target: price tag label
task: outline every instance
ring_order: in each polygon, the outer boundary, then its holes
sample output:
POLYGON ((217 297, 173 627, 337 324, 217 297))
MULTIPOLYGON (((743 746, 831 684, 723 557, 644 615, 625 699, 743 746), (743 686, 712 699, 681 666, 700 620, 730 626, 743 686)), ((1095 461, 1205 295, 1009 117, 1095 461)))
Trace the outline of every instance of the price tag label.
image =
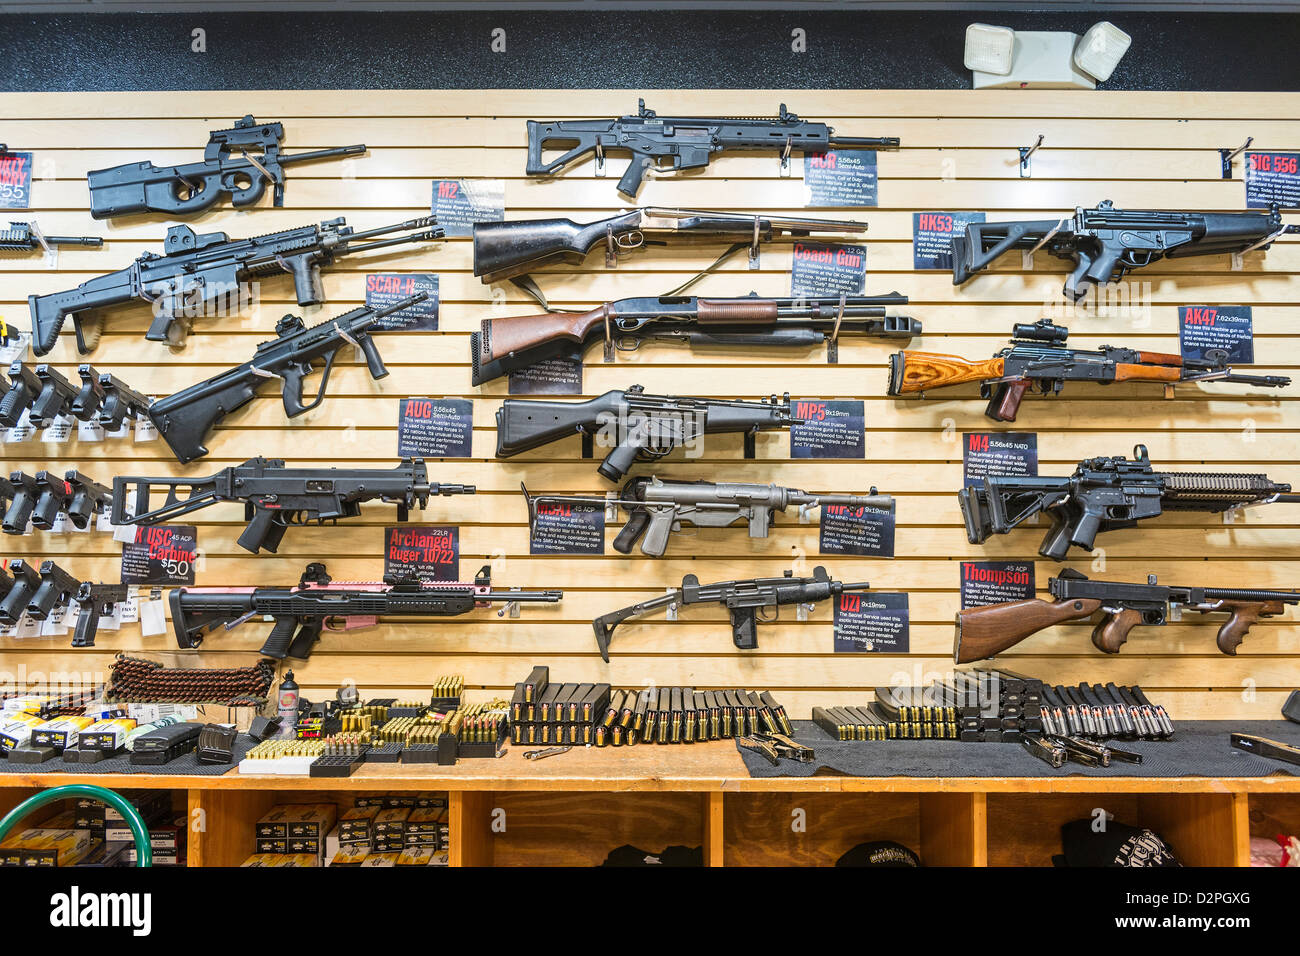
POLYGON ((35 428, 30 421, 30 409, 25 409, 21 414, 19 420, 13 427, 6 429, 4 437, 4 443, 22 443, 30 440, 35 433, 35 428))
POLYGON ((74 420, 70 414, 56 416, 42 431, 40 440, 44 443, 52 443, 63 444, 67 442, 72 432, 74 420))
POLYGON ((88 442, 101 442, 105 436, 105 429, 96 420, 86 421, 77 420, 77 434, 78 440, 88 442))
POLYGON ((870 507, 852 507, 844 505, 827 505, 820 508, 819 549, 822 554, 844 554, 894 558, 895 516, 893 510, 870 507))
POLYGON ((512 395, 527 394, 552 394, 577 395, 582 393, 584 363, 580 350, 557 356, 508 373, 508 393, 512 395))
POLYGON ((982 212, 924 212, 913 214, 913 246, 914 270, 951 270, 953 266, 951 242, 953 237, 964 235, 966 226, 971 223, 982 223, 986 221, 986 214, 982 212))
POLYGON ((873 207, 878 205, 877 154, 875 150, 837 149, 821 153, 806 153, 804 159, 804 179, 806 190, 806 207, 873 207))
POLYGON ((152 636, 166 633, 166 622, 165 605, 160 593, 156 598, 151 595, 149 599, 138 601, 138 612, 142 636, 152 636))
POLYGON ((847 459, 865 459, 864 402, 860 400, 829 400, 808 398, 792 402, 794 417, 803 421, 790 427, 791 457, 797 459, 824 458, 847 459))
POLYGON ((11 327, 0 317, 0 364, 7 366, 14 362, 26 358, 30 341, 30 334, 11 327))
POLYGON ((121 582, 129 584, 172 585, 193 585, 197 552, 197 532, 195 526, 173 525, 159 525, 150 527, 127 526, 134 534, 134 539, 123 547, 121 565, 121 582))
POLYGON ((865 287, 867 250, 865 246, 799 241, 793 245, 793 262, 791 276, 791 296, 796 296, 862 295, 865 287))
POLYGON ((0 153, 0 208, 25 209, 30 207, 33 163, 33 154, 29 152, 6 153, 0 153))
POLYGON ((1036 592, 1034 562, 967 561, 960 564, 960 600, 962 609, 1033 598, 1036 592))
POLYGON ((384 309, 421 292, 427 293, 428 298, 390 315, 378 319, 372 328, 376 331, 434 331, 438 330, 439 310, 439 276, 435 274, 371 274, 366 276, 366 304, 367 308, 384 309))
POLYGON ((472 401, 464 399, 408 398, 399 400, 398 447, 397 452, 400 457, 453 458, 471 457, 472 452, 472 401))
POLYGON ((605 509, 601 505, 565 502, 542 503, 537 504, 537 513, 530 540, 530 554, 604 555, 605 551, 605 509))
POLYGON ((908 653, 910 641, 908 595, 904 593, 867 593, 843 593, 837 598, 834 608, 834 627, 833 648, 836 653, 908 653))
POLYGON ((1300 152, 1277 152, 1247 151, 1245 155, 1244 175, 1246 191, 1246 207, 1254 209, 1268 208, 1273 203, 1285 208, 1300 208, 1300 152))
POLYGON ((1210 351, 1224 352, 1228 361, 1239 363, 1253 363, 1253 311, 1251 306, 1195 306, 1179 306, 1180 334, 1180 354, 1185 359, 1205 360, 1210 351))
POLYGON ((505 181, 501 179, 461 179, 457 180, 432 180, 432 212, 448 237, 467 237, 473 235, 473 224, 480 222, 494 222, 504 219, 504 205, 505 181))
POLYGON ((392 575, 406 580, 431 581, 459 581, 459 528, 455 526, 403 526, 385 528, 385 577, 392 575))
POLYGON ((963 439, 963 467, 965 487, 983 487, 984 476, 1007 477, 1038 476, 1037 433, 1014 432, 965 433, 963 439))

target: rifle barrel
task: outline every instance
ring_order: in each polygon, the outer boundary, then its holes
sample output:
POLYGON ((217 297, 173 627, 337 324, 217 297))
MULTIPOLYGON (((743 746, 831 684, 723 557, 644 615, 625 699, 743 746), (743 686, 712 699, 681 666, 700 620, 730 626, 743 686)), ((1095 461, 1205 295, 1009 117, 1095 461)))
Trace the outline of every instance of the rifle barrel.
POLYGON ((279 156, 279 161, 281 165, 292 163, 309 161, 340 156, 355 155, 366 152, 367 147, 362 143, 343 147, 325 149, 290 155, 279 156))

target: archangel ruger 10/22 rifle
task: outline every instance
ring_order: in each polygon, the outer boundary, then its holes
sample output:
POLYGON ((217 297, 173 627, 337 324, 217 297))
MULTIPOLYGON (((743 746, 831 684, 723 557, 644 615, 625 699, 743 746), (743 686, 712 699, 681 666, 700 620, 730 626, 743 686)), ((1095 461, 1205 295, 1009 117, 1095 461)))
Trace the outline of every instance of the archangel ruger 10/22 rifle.
POLYGON ((248 523, 237 544, 254 553, 263 549, 275 553, 288 525, 331 522, 359 516, 362 502, 377 500, 396 504, 398 521, 407 521, 410 508, 426 507, 429 497, 474 494, 475 485, 429 483, 424 459, 404 458, 395 469, 285 468, 284 460, 255 458, 240 465, 228 467, 207 478, 155 478, 120 475, 113 480, 112 524, 157 525, 219 502, 243 502, 248 523), (164 505, 150 511, 151 493, 166 488, 164 505), (189 496, 180 499, 177 489, 189 489, 189 496))
POLYGON ((1269 387, 1285 387, 1291 384, 1290 377, 1238 374, 1228 363, 1226 351, 1212 350, 1202 359, 1186 359, 1179 355, 1105 346, 1093 351, 1063 348, 1069 330, 1044 318, 1033 324, 1014 324, 1012 343, 988 360, 971 361, 955 355, 907 350, 891 355, 887 394, 897 396, 978 381, 982 398, 987 399, 986 416, 996 421, 1014 421, 1024 395, 1033 387, 1042 394, 1059 394, 1068 380, 1106 384, 1131 381, 1155 382, 1172 389, 1174 383, 1215 381, 1269 387))
POLYGON ((647 395, 639 384, 624 391, 612 390, 592 400, 577 402, 506 399, 497 413, 497 458, 507 458, 579 433, 583 437, 583 457, 592 457, 592 445, 598 435, 612 447, 596 470, 610 481, 620 481, 636 461, 656 460, 669 454, 675 447, 697 440, 703 434, 742 433, 745 437, 745 458, 755 457, 754 436, 758 431, 785 427, 802 421, 793 417, 788 395, 755 402, 647 395))
POLYGON ((1064 285, 1064 296, 1077 301, 1094 285, 1120 280, 1130 271, 1166 258, 1243 253, 1255 249, 1266 249, 1282 234, 1300 232, 1300 225, 1283 226, 1277 205, 1268 212, 1210 213, 1115 209, 1108 199, 1094 209, 1076 208, 1074 216, 1056 220, 969 223, 963 236, 954 236, 951 241, 954 282, 958 286, 1009 250, 1043 250, 1059 258, 1072 260, 1076 266, 1064 285))
POLYGON ((781 577, 758 578, 701 585, 695 575, 684 575, 681 588, 669 591, 666 595, 600 616, 592 622, 599 650, 604 661, 609 661, 609 645, 616 627, 622 622, 657 610, 694 604, 717 603, 726 606, 730 614, 734 645, 741 650, 757 648, 757 623, 774 621, 779 606, 817 603, 845 593, 867 591, 869 583, 847 584, 832 580, 824 566, 814 567, 812 577, 793 577, 793 571, 788 571, 781 577), (770 617, 762 618, 759 613, 765 608, 773 609, 770 617))
POLYGON ((282 207, 285 177, 283 167, 291 164, 364 153, 367 147, 362 144, 289 155, 279 153, 285 132, 281 123, 258 123, 248 114, 229 129, 212 131, 201 162, 160 168, 146 160, 88 172, 87 179, 90 191, 92 218, 103 219, 132 213, 153 212, 181 215, 197 213, 214 205, 226 194, 236 209, 252 205, 260 199, 269 183, 274 186, 273 206, 282 207))
POLYGON ((473 583, 400 581, 332 583, 323 563, 309 563, 297 587, 188 587, 173 589, 170 594, 171 616, 179 648, 199 648, 206 632, 221 625, 228 629, 254 616, 271 616, 275 622, 261 653, 272 658, 306 659, 323 630, 347 630, 375 625, 380 616, 428 617, 457 616, 496 602, 508 605, 497 613, 517 615, 519 603, 557 603, 563 596, 562 590, 492 589, 490 566, 484 565, 473 583))
POLYGON ((333 365, 341 349, 352 344, 360 349, 372 378, 378 381, 389 374, 371 336, 376 321, 426 299, 428 294, 421 292, 382 309, 360 308, 308 328, 298 316, 286 315, 276 324, 276 338, 259 344, 252 360, 151 404, 148 415, 181 463, 186 463, 209 453, 202 441, 222 418, 253 400, 259 386, 271 378, 279 381, 286 417, 294 418, 322 404, 333 365), (304 379, 316 371, 321 372, 317 395, 309 402, 304 402, 304 379))
POLYGON ((751 269, 758 266, 759 245, 777 236, 804 237, 815 234, 860 234, 868 231, 866 222, 779 216, 763 213, 750 215, 724 212, 653 207, 638 207, 604 219, 582 224, 566 218, 481 222, 473 225, 473 271, 485 284, 524 275, 535 269, 561 263, 580 266, 597 247, 604 248, 606 268, 614 268, 620 254, 655 245, 665 245, 670 238, 731 239, 735 244, 719 261, 742 248, 748 248, 751 269))
POLYGON ((162 255, 147 252, 126 268, 84 282, 74 290, 27 298, 33 326, 32 348, 38 356, 50 352, 67 317, 72 316, 80 353, 92 351, 99 335, 87 335, 87 325, 97 310, 138 300, 153 303, 154 319, 146 334, 147 340, 177 342, 183 330, 180 322, 203 314, 211 307, 240 299, 240 284, 283 272, 293 276, 298 305, 305 306, 326 301, 319 271, 341 257, 385 247, 441 238, 444 231, 431 227, 437 220, 426 217, 355 233, 342 217, 330 221, 241 240, 232 240, 224 231, 197 235, 186 225, 169 228, 162 255), (359 241, 409 229, 415 232, 368 242, 359 241))
POLYGON ((596 176, 603 176, 605 155, 609 152, 630 152, 631 162, 618 183, 618 192, 634 198, 649 168, 680 170, 706 167, 713 154, 726 150, 766 150, 780 153, 783 170, 787 168, 791 152, 818 153, 833 149, 857 149, 894 148, 900 145, 897 137, 854 138, 834 136, 832 128, 823 123, 802 120, 781 104, 777 117, 662 117, 645 107, 644 99, 638 100, 638 114, 607 120, 527 121, 528 153, 527 175, 551 175, 588 153, 596 154, 596 176), (553 143, 560 147, 573 146, 548 163, 543 159, 543 151, 553 143))
POLYGON ((1047 628, 1062 623, 1087 619, 1100 611, 1103 616, 1092 632, 1092 643, 1107 654, 1118 653, 1133 626, 1165 626, 1174 607, 1202 614, 1224 613, 1230 616, 1217 633, 1217 647, 1225 654, 1234 655, 1251 626, 1261 619, 1283 614, 1285 606, 1300 603, 1300 591, 1199 587, 1174 587, 1157 584, 1155 575, 1150 575, 1146 584, 1090 580, 1075 569, 1066 569, 1047 583, 1053 602, 1032 598, 964 609, 957 613, 953 661, 959 664, 992 657, 1047 628))
POLYGON ((1039 548, 1040 556, 1063 562, 1071 545, 1091 552, 1098 533, 1136 526, 1138 521, 1169 511, 1223 512, 1236 507, 1277 502, 1300 503, 1300 495, 1292 495, 1290 484, 1271 482, 1266 475, 1245 473, 1157 472, 1152 469, 1145 445, 1136 445, 1133 461, 1121 456, 1083 459, 1070 477, 983 477, 983 487, 972 486, 957 492, 969 542, 981 545, 991 534, 1005 534, 1037 513, 1045 513, 1052 523, 1039 548))
POLYGON ((616 351, 636 351, 645 340, 682 341, 698 347, 805 347, 828 343, 830 362, 838 361, 838 336, 850 333, 890 339, 909 339, 921 332, 921 322, 910 317, 886 315, 888 306, 907 304, 908 298, 896 292, 879 296, 843 296, 836 298, 761 298, 756 295, 727 298, 699 298, 687 295, 631 298, 610 302, 584 313, 560 312, 482 320, 480 332, 471 333, 472 383, 478 385, 558 355, 584 349, 590 342, 605 341, 605 361, 613 361, 616 351))
POLYGON ((34 223, 24 223, 11 221, 8 229, 0 229, 0 252, 29 252, 48 246, 73 245, 96 248, 102 247, 104 241, 98 237, 65 237, 45 236, 34 223))
POLYGON ((839 506, 856 509, 869 508, 893 511, 895 502, 891 496, 877 494, 873 488, 870 495, 810 493, 773 484, 721 483, 706 481, 676 481, 640 476, 628 480, 615 498, 543 495, 533 495, 520 483, 529 509, 530 538, 540 515, 553 508, 568 508, 576 504, 595 506, 617 505, 630 516, 612 545, 617 552, 628 555, 640 539, 642 554, 662 558, 671 533, 681 531, 683 525, 721 529, 745 521, 750 538, 767 538, 774 512, 797 506, 800 512, 820 507, 839 506))

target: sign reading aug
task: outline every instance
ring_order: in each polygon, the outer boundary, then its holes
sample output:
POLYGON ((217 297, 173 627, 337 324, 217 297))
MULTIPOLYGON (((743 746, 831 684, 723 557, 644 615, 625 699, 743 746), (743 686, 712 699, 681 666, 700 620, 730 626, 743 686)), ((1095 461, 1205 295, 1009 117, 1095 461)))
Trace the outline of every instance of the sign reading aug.
POLYGON ((457 180, 432 180, 432 212, 447 237, 468 237, 472 235, 474 223, 504 219, 504 179, 461 179, 457 180))
POLYGON ((0 148, 0 208, 8 208, 25 209, 30 207, 33 160, 32 153, 28 152, 9 153, 0 148))
POLYGON ((851 592, 839 595, 834 606, 833 649, 836 653, 908 653, 910 641, 908 593, 851 592))
POLYGON ((983 487, 984 476, 1007 477, 1037 476, 1038 464, 1036 433, 1014 432, 982 432, 978 433, 966 433, 963 437, 963 457, 964 487, 983 487))
POLYGON ((804 160, 805 205, 811 207, 874 207, 878 205, 877 153, 873 150, 836 149, 821 153, 807 153, 804 160))
POLYGON ((195 526, 170 525, 136 526, 134 541, 124 543, 121 561, 121 583, 128 584, 173 585, 194 585, 197 553, 197 534, 195 526))
POLYGON ((376 321, 373 327, 374 331, 434 331, 438 330, 439 304, 439 277, 434 274, 369 274, 366 280, 366 308, 383 309, 420 292, 425 292, 428 298, 376 321))
POLYGON ((398 445, 398 457, 448 458, 469 458, 472 450, 472 401, 467 399, 408 398, 399 400, 398 445))
POLYGON ((1226 361, 1240 363, 1253 363, 1253 314, 1251 306, 1216 306, 1193 305, 1179 307, 1180 353, 1184 359, 1204 360, 1211 351, 1226 353, 1226 361))
POLYGON ((1245 159, 1246 206, 1253 209, 1266 208, 1274 204, 1287 208, 1300 208, 1300 152, 1246 152, 1245 159))

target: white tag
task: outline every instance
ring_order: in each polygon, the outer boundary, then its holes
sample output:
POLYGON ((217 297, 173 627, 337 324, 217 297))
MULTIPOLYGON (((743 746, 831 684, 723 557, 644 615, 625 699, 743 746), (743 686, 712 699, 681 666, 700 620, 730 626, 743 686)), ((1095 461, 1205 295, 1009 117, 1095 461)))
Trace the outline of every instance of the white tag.
POLYGON ((143 415, 135 420, 135 442, 150 442, 155 441, 158 437, 157 429, 153 422, 147 417, 143 415))
POLYGON ((101 614, 99 618, 98 629, 102 631, 116 631, 120 630, 122 609, 124 602, 120 602, 113 605, 110 613, 105 614, 101 614))
POLYGON ((95 516, 94 523, 94 527, 96 531, 105 532, 113 532, 115 527, 111 521, 111 507, 107 505, 95 516))
POLYGON ((59 511, 55 516, 49 528, 50 533, 57 533, 61 534, 69 532, 73 527, 72 523, 65 512, 59 511))
POLYGON ((40 636, 41 622, 33 620, 24 613, 18 623, 15 637, 21 639, 35 638, 40 636))
POLYGON ((77 436, 80 441, 91 442, 98 442, 102 441, 105 435, 105 431, 102 425, 101 426, 97 420, 83 421, 78 420, 77 427, 77 436))
POLYGON ((160 598, 156 600, 147 600, 139 603, 139 616, 141 627, 142 636, 152 636, 166 633, 166 619, 164 600, 160 598))
MULTIPOLYGON (((65 635, 69 628, 69 618, 75 617, 75 612, 69 615, 67 607, 53 609, 41 623, 40 632, 41 636, 52 637, 65 635)), ((76 608, 75 604, 71 607, 76 608)))
POLYGON ((7 638, 13 638, 17 636, 17 624, 9 624, 7 625, 0 626, 0 637, 7 638))
POLYGON ((73 418, 70 414, 58 415, 41 433, 41 442, 66 443, 72 431, 73 418))
POLYGON ((9 342, 0 346, 0 363, 7 365, 11 364, 15 361, 26 358, 30 341, 30 334, 26 332, 19 332, 9 329, 9 342))
POLYGON ((6 430, 4 438, 5 443, 18 443, 25 442, 31 439, 35 432, 35 428, 30 424, 30 409, 24 409, 16 425, 6 430))
POLYGON ((133 587, 128 589, 128 598, 117 606, 119 625, 134 623, 139 620, 139 604, 138 589, 133 587))
MULTIPOLYGON (((122 438, 126 437, 130 434, 132 427, 132 422, 128 419, 124 419, 116 430, 110 432, 104 431, 105 437, 112 438, 122 438)), ((104 426, 100 426, 102 431, 104 426)))
POLYGON ((114 525, 110 524, 113 534, 113 540, 119 542, 126 544, 130 544, 135 543, 137 530, 136 526, 127 524, 121 525, 114 525))

